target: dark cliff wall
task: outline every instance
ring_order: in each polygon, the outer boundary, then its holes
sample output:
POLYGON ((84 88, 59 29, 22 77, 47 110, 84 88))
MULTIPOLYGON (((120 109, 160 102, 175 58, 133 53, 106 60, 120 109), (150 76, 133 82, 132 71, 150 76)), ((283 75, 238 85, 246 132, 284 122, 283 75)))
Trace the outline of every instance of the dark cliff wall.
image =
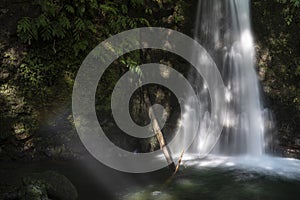
POLYGON ((252 20, 257 46, 257 65, 266 104, 265 106, 269 108, 273 111, 276 128, 272 134, 276 139, 278 144, 276 148, 285 154, 294 155, 299 149, 299 145, 296 145, 296 140, 300 138, 300 34, 300 18, 299 14, 300 9, 294 7, 290 4, 279 3, 275 1, 259 0, 252 0, 252 20))

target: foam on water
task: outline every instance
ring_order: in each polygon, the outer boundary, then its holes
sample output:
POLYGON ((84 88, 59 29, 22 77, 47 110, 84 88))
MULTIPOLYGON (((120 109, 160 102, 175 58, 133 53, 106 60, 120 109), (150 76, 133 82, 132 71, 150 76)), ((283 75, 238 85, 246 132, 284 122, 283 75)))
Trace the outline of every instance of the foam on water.
POLYGON ((267 175, 274 176, 278 176, 285 177, 291 179, 298 179, 299 181, 300 175, 300 160, 291 158, 286 158, 267 156, 256 156, 258 157, 250 156, 226 156, 210 155, 205 159, 198 160, 196 155, 189 154, 184 157, 183 164, 185 166, 192 166, 202 168, 220 168, 242 170, 250 173, 254 172, 267 175))

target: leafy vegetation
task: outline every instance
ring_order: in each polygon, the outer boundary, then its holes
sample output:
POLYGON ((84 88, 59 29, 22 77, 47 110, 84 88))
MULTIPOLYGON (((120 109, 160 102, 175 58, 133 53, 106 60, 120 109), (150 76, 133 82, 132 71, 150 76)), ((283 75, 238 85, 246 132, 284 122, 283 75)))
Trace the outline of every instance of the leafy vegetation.
POLYGON ((300 1, 298 0, 275 0, 278 2, 284 5, 283 12, 285 19, 288 25, 289 25, 294 21, 300 20, 299 19, 299 15, 300 1))
MULTIPOLYGON (((32 87, 29 87, 35 89, 45 86, 51 86, 66 72, 75 73, 84 57, 97 44, 110 36, 122 31, 142 26, 155 26, 164 24, 166 22, 175 27, 184 20, 181 6, 184 1, 173 2, 169 0, 160 1, 158 0, 131 0, 121 1, 115 0, 111 1, 89 0, 56 0, 52 1, 36 0, 34 2, 40 9, 40 13, 36 18, 25 17, 20 20, 17 27, 18 37, 31 48, 27 51, 20 69, 21 79, 32 87), (160 13, 165 12, 165 15, 160 13)), ((133 59, 128 58, 124 58, 121 63, 129 68, 138 72, 133 59)))
MULTIPOLYGON (((190 27, 182 32, 192 32, 193 20, 192 14, 197 1, 191 1, 190 5, 182 0, 173 1, 169 0, 78 0, 34 0, 29 3, 34 5, 36 10, 30 15, 20 17, 16 27, 18 39, 14 39, 14 46, 9 41, 3 42, 0 37, 0 52, 3 56, 1 67, 4 72, 8 71, 11 74, 0 82, 4 84, 1 101, 9 103, 5 87, 14 88, 14 96, 18 96, 26 106, 26 120, 16 120, 14 115, 1 121, 13 121, 13 123, 5 123, 13 126, 16 123, 23 124, 28 122, 28 115, 33 112, 35 118, 41 118, 44 111, 51 112, 52 108, 58 107, 65 102, 69 102, 73 83, 76 73, 83 60, 90 50, 102 41, 111 36, 126 30, 138 27, 151 26, 160 26, 182 31, 187 23, 190 27), (4 52, 4 46, 9 46, 4 52)), ((296 136, 299 129, 300 111, 300 40, 299 36, 300 28, 300 0, 277 0, 273 2, 266 0, 252 0, 253 22, 257 40, 258 48, 259 71, 268 102, 278 118, 277 120, 281 140, 291 144, 296 136)), ((124 56, 115 61, 106 72, 98 89, 98 99, 101 103, 95 106, 106 114, 109 113, 110 97, 114 84, 121 75, 130 70, 136 73, 140 73, 138 66, 141 62, 142 52, 136 51, 124 56)), ((5 104, 5 106, 14 108, 19 106, 5 104)), ((26 126, 26 133, 33 133, 26 126)), ((63 115, 60 119, 65 121, 67 116, 63 115)))
MULTIPOLYGON (((17 37, 16 46, 7 47, 3 52, 4 58, 2 64, 2 68, 9 72, 9 78, 5 79, 4 83, 15 88, 18 95, 30 108, 26 116, 31 114, 34 127, 25 129, 30 139, 34 137, 31 147, 28 152, 46 155, 57 154, 50 149, 65 149, 64 143, 57 147, 55 140, 63 142, 69 141, 74 134, 70 115, 71 111, 70 100, 74 78, 85 56, 99 43, 113 35, 129 29, 148 26, 161 26, 178 30, 183 27, 185 19, 184 11, 186 4, 183 0, 174 1, 168 0, 112 0, 108 1, 98 0, 34 0, 27 4, 33 4, 35 9, 31 14, 21 15, 15 28, 17 37), (57 115, 54 119, 49 121, 48 117, 62 107, 68 107, 63 109, 65 113, 57 115), (42 137, 38 134, 44 134, 40 129, 45 126, 54 131, 42 137), (63 134, 59 134, 56 126, 63 123, 63 134), (34 151, 37 148, 43 148, 38 151, 34 151), (54 137, 65 137, 58 139, 54 137)), ((109 115, 111 91, 115 83, 123 73, 130 70, 136 73, 140 73, 138 65, 141 61, 141 52, 135 51, 116 60, 108 69, 98 88, 100 92, 97 98, 100 102, 95 107, 105 114, 109 115)), ((16 123, 29 123, 27 117, 26 122, 20 117, 13 116, 13 119, 6 117, 3 121, 12 121, 7 124, 7 130, 16 123)), ((16 141, 22 152, 27 140, 16 141)), ((7 131, 5 138, 1 138, 0 143, 8 138, 11 132, 7 131)), ((2 98, 5 103, 7 98, 6 93, 2 98)), ((12 107, 9 102, 4 106, 12 107)), ((16 144, 9 142, 10 146, 16 144)))
POLYGON ((260 74, 263 81, 264 90, 269 100, 269 105, 275 113, 277 123, 279 132, 279 139, 284 146, 294 144, 294 139, 298 137, 297 133, 299 129, 300 113, 300 39, 299 35, 300 27, 300 0, 277 0, 277 2, 272 3, 266 0, 261 1, 254 1, 253 5, 254 27, 259 48, 258 49, 258 61, 260 74))

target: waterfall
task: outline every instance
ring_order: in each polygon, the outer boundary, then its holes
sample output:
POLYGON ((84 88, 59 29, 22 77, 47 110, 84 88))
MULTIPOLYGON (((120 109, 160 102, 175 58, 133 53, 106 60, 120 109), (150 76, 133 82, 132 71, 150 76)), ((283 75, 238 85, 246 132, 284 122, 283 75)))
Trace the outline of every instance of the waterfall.
MULTIPOLYGON (((200 44, 204 46, 216 63, 221 74, 226 88, 225 96, 224 97, 228 108, 222 133, 220 139, 214 148, 213 153, 230 155, 243 154, 258 156, 264 154, 264 125, 263 112, 260 95, 259 84, 255 68, 255 52, 251 28, 250 13, 250 0, 199 0, 198 4, 195 28, 194 31, 195 38, 200 44)), ((206 140, 207 128, 210 121, 209 113, 210 109, 209 94, 205 84, 200 81, 196 82, 197 77, 191 73, 189 78, 192 83, 197 85, 197 90, 198 96, 201 100, 200 119, 200 126, 198 139, 192 147, 191 151, 205 152, 207 147, 210 142, 206 140)))

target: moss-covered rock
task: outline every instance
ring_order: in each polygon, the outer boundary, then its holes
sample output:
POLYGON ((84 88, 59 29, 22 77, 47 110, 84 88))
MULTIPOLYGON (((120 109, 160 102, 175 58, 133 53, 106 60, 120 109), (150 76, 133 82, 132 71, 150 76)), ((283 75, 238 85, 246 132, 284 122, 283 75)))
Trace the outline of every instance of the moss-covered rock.
POLYGON ((14 199, 21 200, 46 200, 50 199, 55 200, 75 200, 79 197, 76 189, 72 183, 64 176, 56 172, 52 171, 47 171, 42 173, 35 173, 27 176, 23 178, 21 186, 16 191, 9 193, 5 195, 5 199, 10 200, 14 199))
POLYGON ((41 185, 41 184, 45 186, 47 193, 48 196, 53 199, 66 200, 73 200, 77 199, 78 196, 77 191, 73 184, 64 176, 56 172, 52 171, 46 171, 46 172, 38 174, 32 174, 31 176, 25 177, 24 176, 23 183, 25 186, 34 185, 41 185))

